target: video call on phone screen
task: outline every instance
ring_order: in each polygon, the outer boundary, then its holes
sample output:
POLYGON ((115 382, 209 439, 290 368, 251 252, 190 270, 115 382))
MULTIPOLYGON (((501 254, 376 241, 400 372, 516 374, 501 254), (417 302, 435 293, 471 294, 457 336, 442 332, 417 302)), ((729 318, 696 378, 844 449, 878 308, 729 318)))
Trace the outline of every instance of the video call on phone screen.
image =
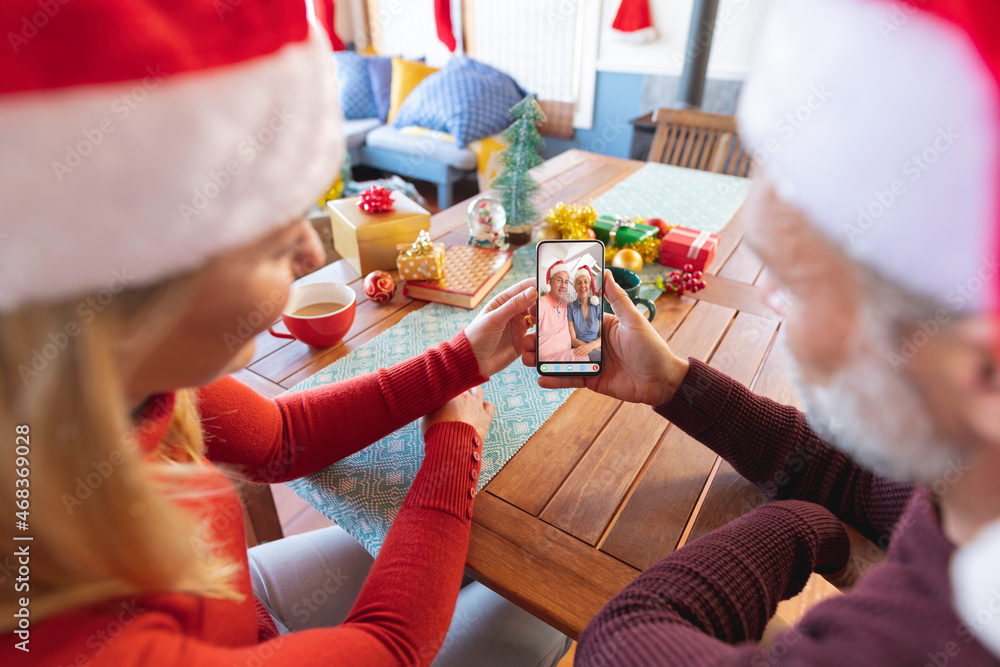
POLYGON ((594 375, 601 371, 601 344, 603 309, 604 245, 598 241, 543 241, 536 247, 539 291, 537 327, 537 370, 544 375, 594 375))

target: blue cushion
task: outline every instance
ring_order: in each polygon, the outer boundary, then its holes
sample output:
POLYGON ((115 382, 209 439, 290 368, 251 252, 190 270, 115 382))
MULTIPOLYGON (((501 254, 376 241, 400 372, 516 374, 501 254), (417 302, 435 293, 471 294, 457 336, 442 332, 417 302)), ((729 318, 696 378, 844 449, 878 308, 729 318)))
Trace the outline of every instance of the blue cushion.
POLYGON ((378 56, 365 58, 378 117, 384 124, 387 120, 390 104, 391 79, 392 71, 392 58, 378 56))
POLYGON ((379 116, 372 90, 372 86, 365 58, 352 51, 333 51, 339 102, 346 119, 369 118, 379 116))
POLYGON ((410 163, 417 166, 426 162, 439 162, 461 170, 471 170, 477 167, 478 160, 476 155, 471 149, 460 147, 455 143, 443 141, 426 136, 414 136, 405 134, 398 129, 388 125, 383 125, 372 130, 366 135, 365 143, 368 148, 389 150, 403 155, 414 156, 410 163))
POLYGON ((449 133, 456 138, 459 146, 500 132, 510 124, 509 110, 524 97, 524 93, 510 77, 486 65, 462 56, 455 56, 442 69, 423 80, 410 94, 403 103, 393 122, 398 128, 415 125, 449 133))

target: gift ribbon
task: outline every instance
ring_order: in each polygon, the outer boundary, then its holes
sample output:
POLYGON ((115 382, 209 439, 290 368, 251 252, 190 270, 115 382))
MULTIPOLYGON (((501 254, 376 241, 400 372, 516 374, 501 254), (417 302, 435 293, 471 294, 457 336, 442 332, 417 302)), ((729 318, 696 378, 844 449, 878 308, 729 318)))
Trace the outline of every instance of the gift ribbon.
POLYGON ((428 233, 426 230, 421 230, 418 235, 417 239, 412 243, 410 247, 404 250, 402 253, 408 257, 418 257, 426 255, 433 254, 434 250, 434 246, 428 233))
POLYGON ((707 241, 710 239, 711 235, 708 231, 701 231, 692 243, 687 255, 688 259, 696 259, 707 241))
POLYGON ((708 243, 712 236, 710 232, 675 227, 670 230, 670 234, 678 234, 693 239, 686 256, 690 259, 696 259, 706 243, 708 243))
POLYGON ((612 244, 615 244, 617 231, 623 228, 635 228, 636 224, 632 219, 622 216, 615 216, 614 221, 613 220, 615 227, 609 233, 609 237, 612 244))

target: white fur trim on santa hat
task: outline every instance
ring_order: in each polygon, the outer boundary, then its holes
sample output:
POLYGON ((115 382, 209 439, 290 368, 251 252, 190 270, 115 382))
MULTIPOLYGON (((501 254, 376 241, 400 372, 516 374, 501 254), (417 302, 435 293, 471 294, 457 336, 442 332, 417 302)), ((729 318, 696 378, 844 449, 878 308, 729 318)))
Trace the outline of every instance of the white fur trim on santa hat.
POLYGON ((611 40, 623 43, 634 44, 644 44, 654 42, 660 38, 655 27, 650 26, 633 31, 622 31, 611 28, 608 31, 608 36, 611 40))
POLYGON ((1000 659, 1000 560, 1000 520, 981 531, 973 541, 957 550, 950 563, 950 571, 956 611, 968 629, 987 649, 1000 659))
POLYGON ((284 46, 277 52, 242 63, 163 78, 153 65, 143 80, 8 96, 0 101, 0 203, 0 262, 5 280, 0 293, 0 312, 26 303, 81 295, 106 288, 118 272, 132 288, 198 266, 214 255, 250 241, 303 215, 335 179, 345 153, 327 40, 314 29, 309 40, 284 46))
POLYGON ((996 232, 1000 164, 997 92, 985 64, 965 32, 914 7, 870 0, 775 0, 771 15, 759 40, 760 48, 743 91, 739 111, 740 126, 756 160, 782 197, 801 208, 822 231, 851 255, 919 293, 937 300, 954 312, 987 309, 997 291, 985 285, 998 277, 996 232))

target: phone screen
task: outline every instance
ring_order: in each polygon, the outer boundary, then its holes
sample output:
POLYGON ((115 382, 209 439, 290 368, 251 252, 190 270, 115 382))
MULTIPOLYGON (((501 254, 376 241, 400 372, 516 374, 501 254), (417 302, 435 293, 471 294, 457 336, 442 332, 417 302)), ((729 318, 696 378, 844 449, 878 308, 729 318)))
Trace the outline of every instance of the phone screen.
POLYGON ((536 366, 539 374, 558 376, 595 375, 601 372, 604 292, 604 243, 596 240, 547 240, 539 243, 536 250, 538 288, 536 366))

